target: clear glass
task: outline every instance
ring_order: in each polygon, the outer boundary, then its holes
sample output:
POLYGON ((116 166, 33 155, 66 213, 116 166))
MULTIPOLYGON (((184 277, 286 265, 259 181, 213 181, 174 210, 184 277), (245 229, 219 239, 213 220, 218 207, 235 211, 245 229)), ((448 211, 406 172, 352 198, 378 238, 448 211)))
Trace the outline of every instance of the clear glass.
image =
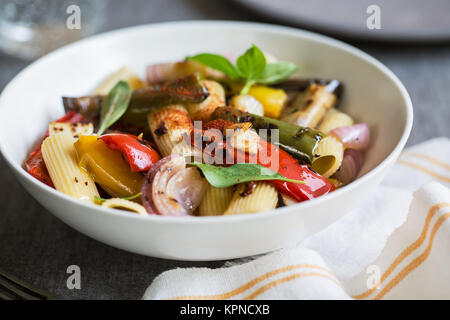
POLYGON ((102 27, 105 20, 107 0, 0 0, 0 49, 5 53, 26 59, 34 59, 47 53, 61 46, 96 32, 102 27))

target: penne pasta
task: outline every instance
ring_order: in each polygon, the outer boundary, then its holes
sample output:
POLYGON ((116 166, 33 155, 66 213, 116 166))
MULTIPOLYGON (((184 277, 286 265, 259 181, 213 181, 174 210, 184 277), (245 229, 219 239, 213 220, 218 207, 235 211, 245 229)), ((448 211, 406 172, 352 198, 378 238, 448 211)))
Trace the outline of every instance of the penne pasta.
POLYGON ((60 191, 68 195, 80 200, 92 202, 95 200, 95 196, 98 196, 98 192, 94 182, 90 176, 85 172, 81 170, 78 164, 76 151, 73 144, 75 140, 69 132, 62 132, 60 133, 51 135, 44 140, 41 148, 44 161, 56 190, 60 191))
POLYGON ((346 126, 350 126, 354 124, 353 120, 349 115, 334 108, 331 108, 326 114, 320 124, 318 128, 321 131, 326 134, 327 134, 332 130, 336 128, 346 126))
POLYGON ((163 156, 166 156, 172 153, 172 149, 178 144, 183 141, 183 137, 190 134, 193 129, 193 125, 186 108, 182 105, 178 104, 176 105, 171 105, 158 108, 151 112, 147 117, 148 123, 154 140, 163 156))
POLYGON ((281 119, 288 122, 296 124, 300 126, 315 128, 329 110, 336 104, 338 100, 335 94, 328 91, 325 85, 315 84, 311 84, 306 90, 300 93, 296 99, 292 102, 290 106, 283 111, 281 119))
POLYGON ((93 134, 94 130, 94 127, 92 123, 83 124, 81 123, 65 123, 53 122, 55 123, 50 123, 49 128, 49 135, 52 135, 64 132, 66 132, 72 135, 74 139, 78 139, 80 135, 89 135, 93 134))
POLYGON ((341 165, 343 158, 344 148, 342 144, 338 139, 333 136, 327 136, 318 143, 316 148, 314 151, 314 158, 312 164, 312 169, 322 175, 323 177, 328 178, 332 175, 338 170, 341 165))
POLYGON ((139 89, 145 86, 142 80, 137 76, 127 67, 123 67, 106 79, 93 91, 92 95, 107 95, 112 88, 121 80, 126 81, 130 86, 132 91, 133 90, 139 89))
POLYGON ((137 213, 141 215, 147 215, 147 212, 145 208, 141 205, 137 203, 132 201, 119 198, 110 198, 112 199, 108 199, 102 203, 102 207, 112 208, 116 209, 120 209, 137 213))
POLYGON ((274 186, 265 182, 255 182, 248 184, 250 183, 239 184, 233 195, 230 203, 224 214, 224 215, 228 215, 246 213, 253 213, 275 209, 278 202, 278 193, 274 186), (254 187, 249 187, 252 183, 254 187))
POLYGON ((218 82, 210 80, 203 80, 202 83, 209 91, 209 96, 203 102, 199 103, 187 103, 187 109, 192 119, 195 120, 208 121, 211 115, 215 110, 218 107, 226 105, 225 100, 225 92, 222 86, 218 82))
POLYGON ((219 215, 223 215, 228 206, 232 198, 233 194, 233 187, 223 188, 217 188, 213 186, 208 184, 207 188, 199 208, 199 216, 214 216, 219 215))

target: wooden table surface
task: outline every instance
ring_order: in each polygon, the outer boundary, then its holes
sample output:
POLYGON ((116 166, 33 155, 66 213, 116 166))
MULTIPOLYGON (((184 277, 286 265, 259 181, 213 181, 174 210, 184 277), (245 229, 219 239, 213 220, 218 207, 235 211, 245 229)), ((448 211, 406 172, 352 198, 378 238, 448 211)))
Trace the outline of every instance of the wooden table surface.
MULTIPOLYGON (((165 260, 141 256, 110 247, 87 237, 70 228, 54 217, 31 197, 17 182, 0 156, 0 201, 3 205, 0 215, 0 267, 24 279, 49 290, 66 299, 139 299, 154 277, 163 271, 178 267, 220 267, 224 262, 203 262, 199 263, 165 260), (80 265, 82 280, 80 290, 68 290, 66 284, 67 275, 66 270, 69 265, 80 265)), ((371 44, 352 43, 375 57, 392 69, 405 85, 411 95, 414 106, 414 125, 408 146, 434 137, 450 135, 450 44, 428 45, 371 44)), ((225 1, 193 0, 135 0, 127 1, 111 0, 111 5, 108 10, 108 22, 103 31, 139 24, 167 21, 202 19, 215 19, 272 22, 266 18, 259 17, 232 4, 225 1)), ((28 63, 14 58, 0 55, 0 90, 28 63)))

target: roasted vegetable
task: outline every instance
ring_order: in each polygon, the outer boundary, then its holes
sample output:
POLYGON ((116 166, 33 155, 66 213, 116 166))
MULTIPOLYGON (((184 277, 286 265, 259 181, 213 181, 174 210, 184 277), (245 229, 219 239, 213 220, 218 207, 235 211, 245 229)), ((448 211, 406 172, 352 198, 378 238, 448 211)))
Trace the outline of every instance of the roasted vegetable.
POLYGON ((91 175, 94 181, 102 187, 107 193, 113 197, 122 197, 135 195, 140 192, 141 186, 144 178, 141 174, 132 172, 128 163, 122 157, 119 151, 109 149, 103 141, 98 139, 96 135, 80 136, 79 140, 74 145, 77 152, 80 166, 91 175))
POLYGON ((271 88, 270 87, 258 85, 259 86, 254 86, 249 90, 249 94, 255 98, 263 105, 264 111, 264 115, 270 117, 275 118, 279 117, 284 106, 287 100, 287 95, 284 90, 271 88))
POLYGON ((160 156, 157 151, 153 149, 151 145, 133 135, 121 133, 113 133, 109 134, 104 134, 98 138, 104 141, 107 147, 113 150, 118 150, 130 166, 132 172, 141 172, 148 171, 152 165, 160 159, 160 156))
POLYGON ((328 84, 322 84, 314 83, 308 86, 306 90, 302 91, 282 112, 281 119, 282 120, 302 126, 315 128, 330 108, 334 107, 338 101, 338 97, 333 93, 336 87, 335 81, 328 84))
POLYGON ((229 107, 222 107, 217 109, 216 109, 212 116, 212 119, 222 119, 237 123, 247 122, 251 122, 254 129, 269 129, 267 133, 268 137, 266 138, 270 138, 270 129, 279 129, 279 142, 275 144, 298 159, 311 164, 314 154, 314 150, 317 144, 324 136, 321 132, 306 127, 302 127, 282 121, 273 119, 267 117, 263 117, 239 111, 229 107))
POLYGON ((277 84, 271 86, 277 88, 282 89, 287 92, 294 92, 298 93, 307 89, 311 85, 313 84, 325 86, 327 91, 334 94, 339 98, 341 97, 343 88, 341 83, 337 80, 308 79, 289 79, 277 84))
MULTIPOLYGON (((155 107, 178 102, 191 102, 196 103, 204 101, 209 95, 208 91, 200 82, 198 75, 190 75, 190 76, 173 81, 160 84, 154 84, 144 88, 133 91, 130 103, 126 112, 120 120, 121 124, 131 124, 136 125, 141 124, 145 125, 147 113, 155 107)), ((63 97, 63 102, 66 112, 75 111, 87 117, 91 118, 99 115, 105 96, 88 96, 79 98, 67 97, 63 97)))

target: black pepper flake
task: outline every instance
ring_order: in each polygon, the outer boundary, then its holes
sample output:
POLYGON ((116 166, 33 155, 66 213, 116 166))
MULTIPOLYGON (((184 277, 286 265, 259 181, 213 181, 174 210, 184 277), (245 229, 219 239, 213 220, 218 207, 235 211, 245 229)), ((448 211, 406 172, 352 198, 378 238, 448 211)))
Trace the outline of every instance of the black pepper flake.
POLYGON ((165 122, 163 121, 162 120, 158 127, 154 130, 155 135, 159 137, 163 135, 168 132, 168 130, 165 126, 165 122))
POLYGON ((74 179, 77 184, 79 181, 76 176, 74 179))
POLYGON ((276 208, 279 208, 287 206, 281 194, 282 193, 278 193, 278 200, 276 208))
POLYGON ((86 181, 84 182, 85 186, 88 186, 88 182, 86 181))
POLYGON ((252 181, 251 181, 247 183, 246 183, 244 191, 240 193, 240 196, 243 197, 249 196, 249 195, 253 193, 253 192, 256 187, 256 183, 252 181))

